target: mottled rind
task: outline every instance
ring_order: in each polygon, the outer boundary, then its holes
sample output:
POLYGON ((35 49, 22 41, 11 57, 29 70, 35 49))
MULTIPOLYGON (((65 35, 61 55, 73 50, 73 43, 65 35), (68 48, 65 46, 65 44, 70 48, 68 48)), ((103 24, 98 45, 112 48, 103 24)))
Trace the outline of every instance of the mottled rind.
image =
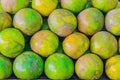
POLYGON ((2 30, 0 33, 0 52, 4 55, 8 57, 13 58, 19 55, 19 53, 20 55, 23 50, 25 45, 25 42, 24 37, 20 31, 14 28, 9 28, 2 30))
POLYGON ((85 79, 91 80, 95 80, 100 78, 103 72, 103 63, 101 59, 96 55, 91 53, 87 54, 86 54, 80 57, 75 64, 75 71, 77 75, 80 79, 84 79, 87 80, 85 79))
POLYGON ((94 7, 99 9, 105 12, 107 12, 113 9, 117 6, 118 0, 92 0, 92 4, 94 7))
POLYGON ((113 34, 117 36, 120 36, 120 9, 115 9, 111 10, 111 11, 107 13, 105 20, 105 25, 107 30, 113 34))
POLYGON ((56 9, 56 8, 58 4, 58 0, 32 0, 32 8, 36 10, 43 16, 49 16, 50 13, 55 9, 56 9))
POLYGON ((84 55, 84 53, 89 47, 89 39, 87 38, 88 37, 83 34, 78 32, 73 32, 75 33, 71 34, 64 39, 63 44, 63 49, 66 54, 72 58, 75 59, 79 58, 83 53, 84 55))
POLYGON ((4 29, 12 26, 12 19, 10 15, 8 13, 4 12, 0 12, 0 31, 4 29))
POLYGON ((20 30, 25 34, 30 36, 34 34, 36 32, 41 28, 43 22, 42 17, 38 12, 32 9, 28 8, 23 8, 25 9, 22 9, 16 13, 13 19, 13 23, 14 27, 20 30))
POLYGON ((59 41, 57 36, 52 32, 48 30, 42 30, 38 32, 33 35, 30 41, 30 45, 32 50, 44 57, 46 57, 55 52, 58 47, 58 45, 59 41))
POLYGON ((29 4, 29 0, 0 0, 2 7, 5 12, 10 12, 8 13, 14 14, 21 9, 27 7, 29 4))
POLYGON ((94 35, 93 35, 91 39, 91 43, 90 47, 91 51, 92 52, 100 56, 101 58, 106 59, 116 54, 118 47, 117 41, 115 37, 110 33, 105 31, 102 31, 98 32, 94 35))
POLYGON ((48 19, 48 23, 51 30, 58 35, 62 37, 64 37, 70 34, 76 29, 77 25, 77 20, 73 13, 70 12, 70 11, 63 9, 57 9, 53 11, 50 15, 48 19))
POLYGON ((103 16, 102 12, 95 8, 90 8, 86 9, 79 13, 78 18, 78 27, 79 31, 84 33, 88 35, 92 35, 99 31, 103 28, 104 24, 104 14, 103 16))
POLYGON ((12 72, 12 63, 9 58, 6 57, 0 54, 0 80, 2 80, 6 79, 11 76, 12 72))
POLYGON ((46 59, 45 64, 45 70, 44 68, 46 76, 50 79, 59 80, 69 79, 73 74, 74 72, 74 64, 72 60, 67 56, 65 54, 59 53, 55 53, 53 54, 46 59))
POLYGON ((39 75, 40 77, 43 71, 44 65, 43 59, 35 53, 31 51, 27 51, 25 52, 24 52, 16 58, 13 64, 13 68, 14 74, 15 74, 17 78, 28 80, 35 79, 39 77, 39 75))
POLYGON ((110 58, 106 61, 105 70, 106 73, 109 78, 113 80, 119 80, 120 78, 120 55, 115 55, 117 56, 114 56, 110 58))
POLYGON ((73 13, 77 13, 84 9, 87 2, 87 0, 68 0, 70 1, 66 0, 61 0, 61 4, 62 8, 67 9, 73 12, 73 13))

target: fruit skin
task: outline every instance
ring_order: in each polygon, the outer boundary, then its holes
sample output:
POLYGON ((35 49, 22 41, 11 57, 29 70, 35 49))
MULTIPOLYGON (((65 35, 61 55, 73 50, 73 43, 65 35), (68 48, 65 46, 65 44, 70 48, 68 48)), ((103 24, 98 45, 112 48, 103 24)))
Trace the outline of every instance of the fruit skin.
POLYGON ((70 11, 63 9, 57 9, 53 11, 50 15, 48 19, 48 23, 51 30, 52 31, 61 37, 64 37, 70 34, 76 29, 77 25, 77 20, 73 13, 70 12, 70 11))
POLYGON ((12 26, 12 19, 10 15, 8 13, 4 12, 0 12, 0 31, 4 29, 12 26))
POLYGON ((118 0, 92 0, 92 4, 94 7, 99 9, 103 11, 103 12, 107 12, 113 9, 117 6, 118 0))
POLYGON ((85 6, 87 2, 87 0, 68 0, 70 1, 66 0, 61 0, 61 4, 62 8, 67 9, 73 12, 73 13, 77 13, 84 9, 85 6))
POLYGON ((56 9, 56 8, 58 4, 58 0, 32 0, 32 8, 36 10, 43 16, 49 16, 50 13, 55 9, 56 9))
POLYGON ((117 36, 120 36, 120 9, 115 9, 111 10, 111 11, 107 13, 105 20, 106 29, 113 34, 117 36))
POLYGON ((5 12, 10 12, 8 13, 14 14, 21 9, 27 7, 29 4, 29 0, 9 0, 11 1, 7 0, 0 0, 1 2, 2 7, 5 12))
POLYGON ((103 28, 104 24, 104 14, 103 16, 102 12, 95 8, 89 8, 87 9, 86 9, 79 13, 78 18, 78 27, 79 31, 91 36, 92 35, 99 31, 103 28))
POLYGON ((48 30, 42 30, 33 35, 30 41, 30 45, 32 50, 37 53, 44 57, 46 57, 55 52, 58 47, 59 41, 58 37, 52 32, 48 30))
POLYGON ((86 54, 82 56, 76 61, 75 66, 75 71, 77 75, 80 79, 86 79, 93 80, 91 79, 95 80, 93 79, 99 79, 101 76, 103 72, 103 62, 102 61, 97 55, 89 53, 90 54, 86 54))
POLYGON ((35 79, 39 77, 42 73, 43 72, 44 64, 43 59, 35 53, 31 51, 28 51, 24 52, 16 58, 13 64, 13 68, 14 74, 15 74, 17 78, 24 79, 29 79, 27 80, 31 79, 35 79))
POLYGON ((119 52, 120 54, 120 39, 119 37, 118 44, 119 52))
POLYGON ((74 71, 74 64, 70 58, 64 54, 59 53, 55 53, 53 54, 47 58, 47 60, 45 62, 45 70, 44 68, 46 76, 51 79, 68 79, 73 75, 74 71))
POLYGON ((106 61, 105 70, 108 77, 113 80, 119 80, 120 78, 120 55, 116 55, 110 58, 106 61))
POLYGON ((0 33, 0 50, 1 54, 3 54, 5 56, 12 58, 14 58, 22 52, 24 48, 25 44, 25 42, 24 37, 20 31, 14 28, 9 28, 2 30, 0 33))
POLYGON ((0 80, 5 79, 11 76, 12 72, 12 63, 9 58, 6 57, 0 54, 0 79, 2 79, 0 80))
POLYGON ((89 40, 86 35, 83 34, 78 32, 73 32, 75 33, 71 34, 64 39, 63 44, 63 49, 65 53, 66 54, 72 58, 75 59, 79 58, 83 53, 84 55, 84 53, 89 47, 89 40))
POLYGON ((116 54, 118 47, 116 38, 110 33, 105 31, 101 31, 99 32, 98 32, 94 35, 93 36, 91 39, 91 43, 90 47, 91 51, 92 52, 100 56, 101 58, 106 59, 116 54))
POLYGON ((42 17, 38 12, 32 9, 28 8, 23 8, 25 9, 22 9, 16 13, 13 20, 13 24, 15 27, 16 28, 20 30, 25 34, 30 36, 34 34, 36 32, 41 28, 43 22, 42 17))
POLYGON ((120 8, 120 1, 119 1, 116 7, 117 8, 115 9, 120 8))

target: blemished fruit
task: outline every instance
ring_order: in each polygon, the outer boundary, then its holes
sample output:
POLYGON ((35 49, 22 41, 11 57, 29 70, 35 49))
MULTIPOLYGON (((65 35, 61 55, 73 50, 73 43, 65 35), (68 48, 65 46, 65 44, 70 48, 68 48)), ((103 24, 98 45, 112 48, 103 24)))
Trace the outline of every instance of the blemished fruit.
POLYGON ((50 13, 55 9, 56 9, 56 8, 58 4, 58 0, 32 0, 32 8, 36 10, 43 16, 49 16, 50 13))
POLYGON ((73 12, 73 13, 77 13, 84 9, 87 2, 87 0, 68 0, 70 1, 66 0, 61 0, 61 4, 62 8, 67 9, 73 12))
POLYGON ((8 13, 14 14, 21 9, 27 7, 29 4, 29 0, 0 0, 2 7, 5 12, 10 12, 8 13))
POLYGON ((101 58, 106 59, 116 54, 118 47, 117 41, 115 37, 110 33, 106 31, 102 31, 98 32, 94 35, 93 35, 91 39, 91 43, 90 47, 91 51, 92 52, 100 56, 101 58))
POLYGON ((6 57, 0 54, 0 80, 6 79, 7 78, 11 76, 12 72, 12 63, 9 58, 6 57))
POLYGON ((80 57, 75 64, 75 71, 77 75, 80 79, 85 79, 92 80, 96 79, 95 80, 100 78, 103 72, 103 63, 101 59, 96 55, 91 53, 87 54, 86 54, 80 57))
POLYGON ((92 35, 99 31, 103 28, 104 24, 104 16, 102 12, 95 8, 89 8, 87 9, 86 9, 79 13, 78 18, 78 27, 79 31, 84 33, 88 35, 92 35))
POLYGON ((34 34, 36 32, 41 28, 43 22, 42 17, 38 12, 32 9, 28 8, 26 8, 19 10, 15 15, 13 21, 13 25, 16 26, 14 27, 20 30, 25 34, 30 36, 34 34))
POLYGON ((32 50, 37 53, 44 57, 46 57, 53 53, 57 50, 59 42, 59 40, 57 36, 57 35, 52 32, 48 30, 42 30, 38 32, 33 35, 30 41, 30 45, 32 50))
POLYGON ((64 39, 63 44, 63 49, 66 54, 72 58, 75 59, 79 58, 83 53, 84 55, 84 53, 89 47, 89 40, 86 35, 83 34, 79 32, 75 32, 71 34, 64 39))
POLYGON ((2 55, 3 53, 3 55, 11 58, 15 58, 17 56, 23 51, 25 44, 25 42, 24 37, 20 31, 14 28, 9 28, 2 30, 0 33, 0 51, 2 55))
POLYGON ((92 4, 94 7, 99 9, 103 11, 103 12, 107 12, 113 9, 117 6, 118 0, 92 0, 92 4))
POLYGON ((4 12, 0 12, 0 31, 4 29, 12 26, 12 19, 10 15, 8 13, 4 12))
POLYGON ((53 11, 50 15, 48 19, 48 23, 51 30, 52 31, 58 35, 58 36, 63 37, 64 37, 70 34, 76 29, 77 25, 77 20, 73 13, 70 12, 70 11, 63 9, 57 9, 53 11))
POLYGON ((120 55, 116 55, 110 58, 106 61, 105 70, 106 73, 109 78, 113 80, 119 80, 120 78, 120 55))
POLYGON ((39 77, 39 75, 40 77, 43 71, 44 66, 44 62, 42 58, 35 53, 31 51, 27 51, 25 52, 24 52, 16 58, 13 64, 13 71, 17 78, 24 79, 29 79, 27 80, 31 79, 35 79, 39 77))
POLYGON ((73 75, 74 71, 74 64, 72 60, 67 56, 65 54, 59 53, 55 53, 51 55, 46 59, 45 64, 45 73, 48 78, 53 79, 68 79, 73 75))
POLYGON ((106 29, 113 34, 117 36, 120 36, 120 9, 115 9, 111 10, 111 11, 107 13, 105 21, 106 29))

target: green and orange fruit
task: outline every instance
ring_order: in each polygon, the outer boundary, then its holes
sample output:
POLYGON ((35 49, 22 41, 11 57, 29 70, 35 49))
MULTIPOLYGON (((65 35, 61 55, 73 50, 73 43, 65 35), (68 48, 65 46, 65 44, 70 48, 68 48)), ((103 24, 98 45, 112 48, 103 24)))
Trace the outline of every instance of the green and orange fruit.
POLYGON ((92 35, 99 31, 103 28, 104 24, 104 14, 103 16, 102 12, 95 8, 90 8, 86 9, 79 13, 78 18, 78 27, 79 31, 84 33, 88 35, 92 35))
POLYGON ((31 51, 27 51, 25 52, 24 52, 16 58, 13 64, 13 68, 14 74, 15 74, 17 78, 24 79, 28 79, 29 80, 38 78, 38 77, 42 74, 44 66, 44 62, 42 58, 35 53, 31 51))
POLYGON ((68 79, 73 75, 74 71, 74 64, 72 60, 67 56, 65 54, 59 53, 55 53, 51 55, 46 59, 45 64, 45 73, 48 78, 53 79, 68 79))
POLYGON ((64 37, 70 34, 76 29, 77 25, 77 20, 73 13, 72 13, 69 11, 65 9, 57 9, 53 11, 50 15, 48 19, 48 23, 51 30, 52 31, 61 37, 64 37))
POLYGON ((120 55, 116 55, 110 58, 106 61, 105 70, 106 73, 109 78, 113 80, 119 80, 120 78, 119 74, 120 76, 120 55))
POLYGON ((77 75, 80 79, 82 79, 87 80, 85 79, 90 80, 94 80, 95 78, 95 80, 100 78, 103 72, 103 63, 101 59, 96 55, 91 53, 87 54, 86 54, 82 56, 76 61, 75 66, 75 71, 77 75))
POLYGON ((32 0, 32 8, 36 10, 43 16, 49 16, 50 13, 55 9, 56 9, 56 8, 58 4, 58 0, 32 0))
POLYGON ((92 36, 91 41, 91 45, 90 46, 91 52, 92 52, 100 56, 101 58, 106 59, 116 54, 117 50, 118 50, 118 46, 116 38, 110 33, 106 31, 102 31, 98 32, 92 36))
POLYGON ((11 76, 12 72, 12 63, 9 58, 6 57, 0 54, 0 80, 6 79, 7 78, 11 76))
POLYGON ((43 22, 42 17, 38 12, 32 9, 28 8, 23 8, 25 9, 22 9, 16 13, 13 20, 13 24, 15 27, 16 28, 20 30, 25 34, 30 36, 34 34, 36 32, 41 28, 43 22))
POLYGON ((120 9, 115 9, 111 10, 111 11, 107 13, 105 21, 106 29, 113 34, 117 36, 120 36, 120 9))
POLYGON ((12 26, 12 19, 10 15, 8 13, 4 12, 0 12, 0 31, 4 29, 12 26))
POLYGON ((30 41, 30 45, 32 50, 37 53, 44 57, 46 57, 53 53, 57 50, 59 42, 59 40, 57 36, 58 35, 56 35, 52 32, 48 30, 42 30, 38 32, 33 35, 30 41))
POLYGON ((70 1, 66 0, 61 0, 61 4, 62 8, 67 9, 73 12, 73 13, 77 13, 84 9, 87 2, 87 0, 68 0, 70 1))
POLYGON ((21 9, 27 7, 29 4, 29 0, 0 0, 2 7, 5 12, 10 12, 8 13, 14 14, 21 9))
POLYGON ((0 33, 0 50, 1 54, 3 54, 5 56, 12 58, 14 58, 20 54, 21 54, 21 53, 24 49, 25 44, 25 40, 23 34, 18 30, 14 28, 9 28, 2 30, 0 33))
POLYGON ((63 45, 63 49, 66 54, 72 58, 75 59, 79 58, 83 53, 84 55, 84 53, 89 47, 89 40, 86 35, 83 34, 78 32, 75 32, 71 34, 65 38, 62 45, 63 45))
POLYGON ((117 6, 118 0, 92 0, 92 4, 94 7, 99 9, 103 11, 103 12, 107 12, 113 9, 117 6))

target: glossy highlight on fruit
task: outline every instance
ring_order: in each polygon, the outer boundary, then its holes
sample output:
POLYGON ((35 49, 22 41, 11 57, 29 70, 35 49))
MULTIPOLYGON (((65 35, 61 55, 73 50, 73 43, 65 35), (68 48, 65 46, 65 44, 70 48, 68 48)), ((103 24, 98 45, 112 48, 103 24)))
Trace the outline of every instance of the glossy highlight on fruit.
POLYGON ((62 53, 55 53, 51 55, 46 59, 45 64, 45 73, 48 78, 53 79, 68 79, 73 75, 74 71, 74 63, 73 62, 69 57, 62 53))
POLYGON ((105 21, 105 25, 107 30, 113 34, 117 36, 120 36, 120 9, 115 9, 111 10, 111 11, 107 13, 105 21))
POLYGON ((32 50, 37 53, 44 57, 47 57, 52 54, 57 50, 59 42, 59 40, 57 36, 58 35, 56 35, 52 32, 48 30, 42 30, 38 32, 33 35, 30 41, 30 45, 32 50))
POLYGON ((72 58, 75 59, 79 58, 83 53, 84 55, 84 53, 89 47, 89 40, 86 35, 83 34, 79 32, 75 32, 71 34, 64 39, 63 44, 63 49, 66 54, 72 58))
POLYGON ((56 10, 56 8, 58 4, 58 0, 32 0, 32 8, 36 10, 43 16, 48 16, 55 8, 56 10))
POLYGON ((58 35, 58 36, 63 37, 64 37, 70 34, 76 29, 77 25, 77 20, 73 13, 72 13, 69 11, 65 9, 57 9, 53 11, 50 15, 48 19, 48 23, 51 31, 52 31, 58 35))
POLYGON ((13 22, 14 27, 20 30, 25 34, 30 36, 34 34, 36 32, 41 28, 43 22, 42 17, 38 12, 32 9, 28 8, 23 8, 25 9, 22 9, 16 13, 14 17, 13 22))
POLYGON ((42 72, 43 72, 44 62, 42 58, 35 53, 31 51, 28 51, 24 52, 16 58, 13 64, 13 68, 14 74, 15 74, 17 78, 24 79, 28 79, 29 80, 39 78, 37 77, 41 76, 42 72))
POLYGON ((18 30, 14 28, 9 28, 2 30, 0 33, 0 50, 1 54, 3 54, 5 56, 12 58, 14 58, 20 54, 21 54, 22 50, 23 51, 25 44, 25 42, 23 34, 18 30))
POLYGON ((118 46, 116 38, 110 33, 105 31, 102 31, 98 32, 92 36, 91 41, 91 45, 90 46, 91 52, 92 52, 100 56, 101 58, 106 59, 116 54, 117 50, 118 50, 118 46))
POLYGON ((5 12, 10 12, 8 13, 14 14, 21 9, 27 7, 29 4, 29 0, 0 0, 2 7, 5 12))
POLYGON ((75 66, 75 71, 77 75, 80 79, 86 79, 90 80, 99 79, 101 76, 103 72, 103 63, 101 59, 96 55, 91 53, 87 54, 86 54, 82 56, 76 61, 75 66))
POLYGON ((78 18, 78 27, 79 31, 91 36, 92 35, 99 31, 103 28, 104 24, 104 16, 102 12, 95 8, 90 8, 86 9, 79 13, 78 18))

